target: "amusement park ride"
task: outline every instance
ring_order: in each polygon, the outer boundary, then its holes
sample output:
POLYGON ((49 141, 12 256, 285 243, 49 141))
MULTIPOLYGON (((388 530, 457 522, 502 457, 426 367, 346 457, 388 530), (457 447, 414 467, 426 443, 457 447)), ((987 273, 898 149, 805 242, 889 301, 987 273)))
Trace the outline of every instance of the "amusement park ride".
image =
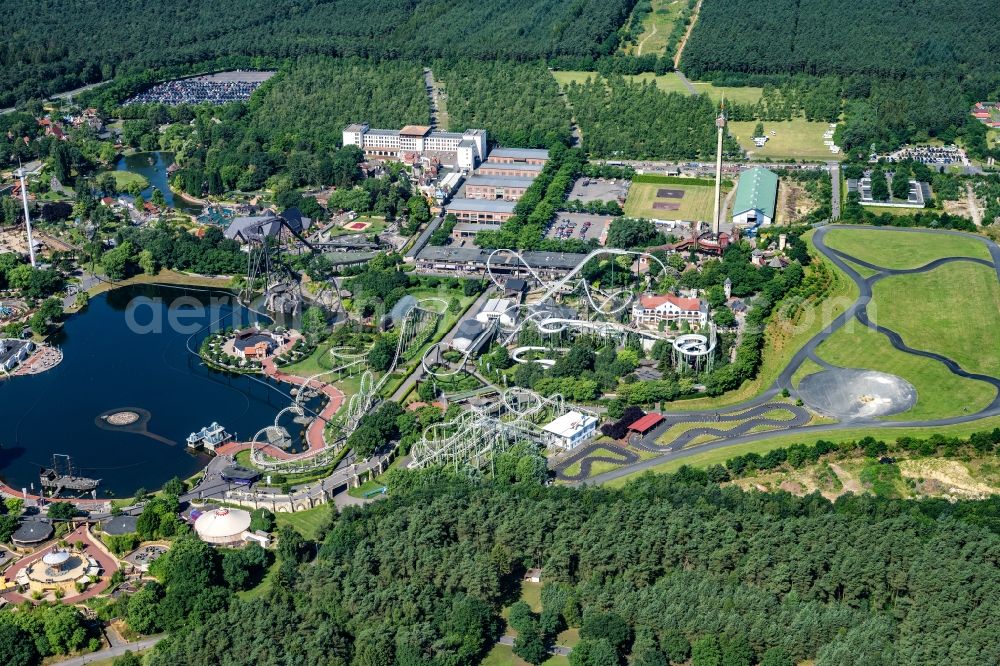
MULTIPOLYGON (((576 267, 557 280, 547 281, 516 249, 493 250, 486 263, 486 275, 500 290, 505 287, 491 267, 498 256, 515 256, 537 285, 531 303, 543 303, 577 293, 590 312, 581 318, 554 315, 544 308, 532 310, 530 304, 515 304, 484 329, 479 336, 509 347, 525 327, 531 325, 542 337, 581 332, 609 339, 623 345, 631 339, 648 348, 659 340, 670 344, 672 361, 680 371, 711 371, 718 343, 714 323, 699 333, 671 333, 623 322, 625 313, 634 303, 638 295, 630 288, 602 290, 591 285, 581 274, 588 262, 596 258, 626 256, 657 264, 666 275, 672 272, 656 255, 646 252, 603 247, 588 254, 576 267)), ((490 383, 489 389, 500 398, 484 406, 471 405, 452 420, 428 426, 411 450, 411 467, 445 463, 483 469, 491 464, 494 456, 518 441, 544 442, 539 421, 544 417, 558 417, 571 409, 590 415, 589 409, 569 405, 560 394, 544 397, 528 389, 499 387, 490 383)), ((278 415, 273 424, 255 434, 250 454, 255 465, 268 470, 303 471, 328 465, 340 453, 348 435, 356 429, 362 417, 377 405, 378 395, 408 350, 422 347, 416 340, 430 326, 435 326, 448 304, 439 299, 416 300, 399 321, 397 349, 389 369, 378 378, 368 369, 362 373, 360 387, 339 418, 340 438, 337 444, 282 460, 268 454, 267 445, 287 435, 277 422, 288 410, 304 415, 303 399, 313 394, 305 387, 296 394, 292 404, 278 415)), ((729 235, 721 231, 721 186, 722 144, 726 121, 724 102, 716 121, 718 131, 714 212, 709 232, 702 233, 694 224, 691 237, 669 247, 672 251, 687 249, 721 253, 729 241, 729 235)), ((247 291, 263 277, 267 307, 273 311, 278 297, 272 279, 279 256, 264 238, 248 260, 247 291)), ((421 357, 421 368, 428 377, 444 379, 464 370, 477 344, 459 352, 462 359, 450 365, 443 361, 443 342, 432 344, 421 357)), ((303 387, 328 374, 360 371, 366 365, 365 355, 340 348, 329 351, 336 367, 310 377, 303 387)), ((538 362, 523 359, 515 354, 515 362, 538 362)), ((312 251, 308 242, 289 228, 312 251)))

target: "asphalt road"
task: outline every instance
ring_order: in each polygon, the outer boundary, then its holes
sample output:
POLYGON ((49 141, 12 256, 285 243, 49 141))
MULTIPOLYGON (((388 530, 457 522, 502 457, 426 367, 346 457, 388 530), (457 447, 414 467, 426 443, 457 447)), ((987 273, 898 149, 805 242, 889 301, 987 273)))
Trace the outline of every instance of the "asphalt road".
POLYGON ((150 649, 166 637, 161 635, 130 643, 123 645, 111 647, 98 651, 84 655, 63 660, 58 662, 56 666, 82 666, 104 660, 110 660, 122 655, 129 650, 134 653, 150 649))
POLYGON ((840 167, 839 162, 828 162, 830 173, 832 186, 831 195, 831 220, 835 221, 839 219, 841 214, 841 200, 840 177, 840 167))
MULTIPOLYGON (((853 317, 886 335, 895 348, 906 353, 913 353, 940 361, 954 373, 989 383, 1000 388, 1000 379, 967 372, 952 360, 938 354, 908 348, 894 331, 868 323, 867 306, 872 296, 872 284, 890 274, 924 272, 949 261, 964 260, 993 266, 1000 281, 1000 246, 985 238, 954 231, 918 228, 864 227, 886 233, 918 233, 960 236, 977 239, 986 244, 992 258, 992 263, 968 258, 950 258, 940 259, 916 269, 894 270, 881 268, 836 251, 826 245, 825 237, 831 229, 858 229, 858 225, 827 225, 816 230, 812 240, 818 250, 856 283, 860 294, 855 302, 798 350, 772 386, 758 397, 727 409, 731 411, 765 403, 785 387, 795 396, 791 381, 793 375, 807 358, 816 358, 815 349, 853 317), (878 269, 881 273, 866 279, 846 263, 845 259, 878 269)), ((1000 392, 997 396, 985 409, 973 414, 966 414, 941 419, 885 422, 874 420, 867 420, 786 428, 778 432, 752 433, 730 437, 690 448, 673 451, 615 470, 590 478, 587 483, 600 484, 650 469, 664 463, 704 452, 746 443, 761 441, 792 433, 801 433, 804 437, 862 426, 872 431, 890 432, 904 428, 945 426, 965 423, 1000 415, 1000 392)), ((697 420, 701 413, 684 414, 690 421, 697 420)))

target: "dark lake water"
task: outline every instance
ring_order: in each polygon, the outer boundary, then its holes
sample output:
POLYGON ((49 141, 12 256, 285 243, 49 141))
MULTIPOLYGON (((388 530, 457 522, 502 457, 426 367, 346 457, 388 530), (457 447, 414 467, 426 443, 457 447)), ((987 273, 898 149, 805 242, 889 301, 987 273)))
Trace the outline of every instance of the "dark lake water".
MULTIPOLYGON (((85 310, 68 318, 61 333, 52 341, 64 351, 63 363, 44 374, 0 380, 0 478, 16 488, 37 484, 40 465, 50 465, 53 454, 70 454, 81 474, 102 479, 97 496, 127 496, 140 487, 156 489, 173 476, 185 478, 206 465, 208 456, 189 453, 184 442, 189 433, 216 421, 246 442, 261 428, 273 422, 277 413, 289 404, 288 385, 253 377, 208 370, 187 348, 197 350, 211 323, 223 317, 218 329, 231 325, 235 315, 244 326, 252 316, 225 292, 146 285, 121 288, 93 298, 85 310), (158 437, 99 428, 94 419, 110 410, 129 407, 147 410, 151 415, 147 429, 158 437)), ((300 448, 302 429, 287 414, 281 421, 300 448)))
POLYGON ((142 175, 149 181, 150 186, 142 191, 142 196, 147 200, 151 199, 153 186, 163 193, 167 205, 183 212, 194 214, 200 213, 203 207, 174 194, 169 187, 167 170, 173 163, 173 154, 169 152, 142 152, 120 157, 115 164, 114 171, 126 171, 142 175))

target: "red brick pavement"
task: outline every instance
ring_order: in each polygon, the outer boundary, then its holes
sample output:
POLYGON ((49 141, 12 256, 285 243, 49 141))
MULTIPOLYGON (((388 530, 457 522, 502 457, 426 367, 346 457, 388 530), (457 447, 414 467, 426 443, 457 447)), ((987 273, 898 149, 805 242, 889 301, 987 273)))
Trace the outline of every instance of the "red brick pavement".
MULTIPOLYGON (((63 538, 70 546, 78 541, 82 541, 86 544, 82 553, 97 560, 103 570, 100 581, 96 584, 89 586, 83 593, 72 596, 66 596, 61 601, 65 603, 79 603, 98 595, 104 591, 110 584, 109 578, 119 567, 117 561, 95 544, 85 524, 63 538)), ((14 582, 19 572, 43 557, 58 541, 53 541, 31 555, 21 559, 10 567, 4 574, 8 582, 14 582)), ((16 592, 9 591, 0 596, 9 602, 17 604, 27 600, 38 604, 28 595, 22 595, 16 592)))

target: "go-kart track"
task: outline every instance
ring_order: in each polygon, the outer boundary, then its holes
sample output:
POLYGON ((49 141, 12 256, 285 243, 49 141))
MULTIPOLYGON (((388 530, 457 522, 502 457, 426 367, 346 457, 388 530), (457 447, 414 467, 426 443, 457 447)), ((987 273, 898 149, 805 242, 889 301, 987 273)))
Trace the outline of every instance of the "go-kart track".
POLYGON ((706 451, 769 439, 792 432, 810 436, 864 425, 865 429, 884 431, 891 437, 893 429, 942 426, 965 423, 1000 414, 1000 378, 967 371, 952 359, 940 354, 907 346, 897 332, 873 322, 868 315, 874 284, 889 276, 927 272, 950 262, 972 262, 994 268, 1000 281, 1000 246, 988 239, 950 231, 912 228, 874 227, 881 233, 909 233, 951 235, 973 238, 987 245, 992 261, 962 256, 940 258, 914 269, 890 269, 862 260, 827 246, 824 239, 830 229, 859 229, 853 225, 831 225, 818 228, 813 235, 814 247, 858 285, 859 296, 855 302, 798 350, 773 384, 754 399, 724 409, 666 414, 664 421, 644 436, 629 442, 636 449, 661 453, 643 460, 625 456, 615 460, 608 457, 609 445, 592 444, 573 452, 554 465, 557 477, 571 483, 600 484, 706 451), (978 412, 931 420, 909 420, 881 421, 880 417, 904 412, 913 406, 918 396, 910 382, 890 374, 853 368, 838 368, 818 357, 816 351, 819 346, 852 319, 885 336, 896 350, 936 361, 958 376, 988 383, 999 390, 993 401, 978 412), (838 419, 837 423, 808 424, 812 417, 807 409, 775 400, 784 389, 817 412, 838 419), (823 369, 802 379, 797 390, 792 384, 792 377, 807 359, 823 369), (665 445, 655 441, 677 424, 696 424, 665 445), (626 463, 621 468, 587 478, 594 462, 626 463), (767 418, 766 413, 780 410, 792 413, 790 419, 767 418), (848 262, 876 271, 871 277, 864 278, 848 262), (719 438, 708 443, 685 445, 704 435, 719 438), (761 425, 773 427, 769 432, 750 432, 761 425), (734 428, 720 427, 727 422, 740 421, 734 428), (576 463, 580 468, 569 475, 565 472, 576 463))

